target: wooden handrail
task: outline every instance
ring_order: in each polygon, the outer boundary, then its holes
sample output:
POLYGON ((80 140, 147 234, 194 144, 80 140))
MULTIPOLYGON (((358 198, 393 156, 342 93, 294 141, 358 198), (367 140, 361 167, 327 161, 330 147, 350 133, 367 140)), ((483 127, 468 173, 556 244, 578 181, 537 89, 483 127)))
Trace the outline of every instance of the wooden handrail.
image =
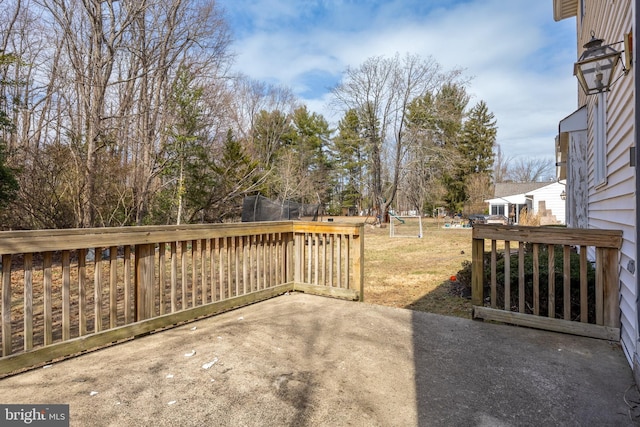
POLYGON ((241 223, 171 226, 150 226, 128 227, 72 229, 25 231, 14 231, 0 232, 0 254, 8 254, 68 250, 88 248, 144 244, 174 241, 185 241, 206 238, 215 238, 232 237, 241 235, 248 236, 262 235, 268 233, 289 233, 293 231, 293 225, 291 221, 277 222, 241 223))
POLYGON ((472 302, 474 306, 474 318, 481 318, 608 339, 618 339, 620 322, 618 286, 618 261, 622 240, 622 230, 577 229, 560 227, 540 227, 485 225, 475 225, 472 234, 472 302), (579 281, 579 322, 572 320, 571 291, 571 273, 570 256, 574 248, 579 254, 579 277, 572 278, 579 281), (594 264, 595 274, 595 321, 588 324, 587 274, 589 253, 594 264), (540 260, 539 255, 541 248, 547 248, 548 282, 548 292, 543 295, 540 291, 540 260), (503 294, 497 295, 497 265, 498 242, 502 242, 504 255, 509 261, 504 263, 503 294), (525 245, 530 245, 532 249, 533 264, 531 273, 533 283, 526 283, 532 290, 531 295, 525 292, 525 245), (490 294, 487 302, 485 292, 485 243, 488 239, 491 243, 491 253, 489 279, 490 294), (511 262, 517 259, 518 267, 517 287, 512 288, 511 277, 511 262), (556 308, 556 290, 560 291, 563 302, 561 319, 555 318, 556 308), (555 246, 562 246, 563 265, 555 266, 555 246), (562 275, 562 284, 555 280, 556 268, 562 275), (541 300, 547 304, 548 310, 543 314, 540 309, 541 300), (497 307, 497 296, 504 298, 504 307, 497 307), (516 292, 517 304, 512 306, 512 289, 516 292))
POLYGON ((580 246, 581 245, 620 249, 622 244, 622 230, 585 229, 557 227, 513 226, 483 224, 473 226, 472 239, 484 239, 560 245, 580 246))

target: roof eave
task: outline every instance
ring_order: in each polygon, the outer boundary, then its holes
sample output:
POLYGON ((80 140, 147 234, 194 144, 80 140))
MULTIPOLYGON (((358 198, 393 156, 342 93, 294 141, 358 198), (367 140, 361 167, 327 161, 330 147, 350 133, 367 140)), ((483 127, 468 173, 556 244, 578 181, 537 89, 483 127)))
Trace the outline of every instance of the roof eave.
POLYGON ((577 17, 578 5, 578 0, 553 0, 553 4, 554 20, 559 21, 564 19, 573 17, 577 17))

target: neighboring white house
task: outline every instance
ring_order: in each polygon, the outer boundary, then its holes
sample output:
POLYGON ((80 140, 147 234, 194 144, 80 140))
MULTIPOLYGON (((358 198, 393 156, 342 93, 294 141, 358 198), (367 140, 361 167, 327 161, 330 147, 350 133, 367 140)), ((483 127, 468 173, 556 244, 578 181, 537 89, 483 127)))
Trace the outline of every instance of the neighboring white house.
MULTIPOLYGON (((626 357, 633 368, 637 384, 640 377, 640 350, 638 328, 639 292, 636 262, 640 240, 637 226, 639 218, 638 199, 636 195, 640 189, 640 184, 636 167, 639 150, 635 150, 639 127, 638 112, 640 108, 635 94, 640 76, 636 66, 638 51, 632 44, 637 40, 636 31, 638 27, 638 1, 568 0, 553 0, 555 21, 576 17, 577 45, 577 60, 586 49, 585 44, 595 37, 604 40, 603 44, 619 51, 625 50, 614 76, 614 83, 608 91, 595 91, 589 95, 577 84, 578 96, 577 110, 560 121, 557 141, 558 179, 566 180, 567 224, 572 227, 622 230, 623 239, 618 268, 620 283, 620 307, 621 341, 626 357), (628 72, 622 72, 623 63, 628 72)), ((591 81, 596 84, 603 82, 603 74, 614 68, 590 65, 593 77, 591 81)), ((571 64, 567 64, 567 73, 571 72, 571 64)))
POLYGON ((535 183, 502 183, 496 184, 494 198, 484 201, 489 203, 489 214, 507 217, 511 223, 518 224, 524 208, 530 214, 538 215, 541 220, 541 225, 556 224, 565 224, 565 204, 562 198, 565 193, 565 185, 557 182, 551 184, 534 182, 535 183))

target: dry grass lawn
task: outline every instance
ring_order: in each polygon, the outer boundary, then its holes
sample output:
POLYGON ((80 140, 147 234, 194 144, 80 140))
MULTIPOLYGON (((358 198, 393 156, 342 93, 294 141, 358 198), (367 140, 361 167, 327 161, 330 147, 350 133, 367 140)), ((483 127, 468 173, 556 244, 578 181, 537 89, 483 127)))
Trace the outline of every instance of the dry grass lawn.
MULTIPOLYGON (((369 303, 398 307, 469 318, 471 317, 471 303, 469 299, 459 297, 451 292, 450 277, 456 274, 462 267, 463 260, 471 261, 471 228, 445 228, 443 222, 428 218, 422 218, 423 237, 390 237, 388 225, 384 228, 365 225, 365 301, 369 303)), ((336 218, 335 221, 354 221, 356 218, 336 218)), ((365 218, 358 218, 361 223, 365 218)))

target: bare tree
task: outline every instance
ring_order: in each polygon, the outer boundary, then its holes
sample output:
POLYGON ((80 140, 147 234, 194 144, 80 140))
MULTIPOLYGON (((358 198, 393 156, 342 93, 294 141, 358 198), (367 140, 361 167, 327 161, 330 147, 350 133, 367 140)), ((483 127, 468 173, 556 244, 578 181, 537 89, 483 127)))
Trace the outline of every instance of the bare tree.
POLYGON ((250 142, 253 136, 252 133, 255 128, 256 121, 261 111, 279 111, 287 114, 293 111, 296 103, 296 99, 290 89, 285 87, 270 85, 266 83, 251 79, 246 76, 240 75, 234 77, 231 81, 229 91, 234 94, 231 100, 230 110, 235 127, 234 131, 242 138, 250 142))
POLYGON ((79 154, 84 158, 82 173, 83 180, 79 218, 80 224, 86 227, 95 225, 96 203, 96 191, 98 155, 108 142, 108 132, 106 119, 106 102, 109 88, 113 83, 113 72, 118 52, 124 48, 127 34, 136 16, 144 10, 144 3, 127 4, 114 1, 86 0, 42 0, 43 4, 57 24, 58 35, 67 54, 69 69, 73 78, 73 90, 79 107, 76 112, 77 117, 73 131, 83 148, 83 152, 79 154))
POLYGON ((524 158, 520 157, 509 163, 508 172, 507 174, 508 180, 515 182, 538 182, 551 180, 553 178, 554 168, 553 160, 541 158, 524 158))
POLYGON ((486 207, 485 201, 493 196, 491 179, 489 175, 485 173, 471 174, 465 182, 468 199, 465 204, 465 213, 482 213, 486 207))
POLYGON ((132 166, 135 172, 133 185, 137 216, 136 223, 141 224, 146 216, 152 195, 159 189, 158 175, 166 168, 168 154, 165 148, 170 147, 165 130, 171 126, 172 115, 166 111, 164 101, 169 94, 178 69, 184 66, 189 67, 201 84, 214 86, 220 83, 218 79, 224 75, 229 57, 227 51, 230 41, 227 27, 213 1, 195 2, 184 2, 180 0, 172 0, 168 2, 147 2, 143 13, 136 17, 133 45, 134 61, 140 65, 136 74, 137 83, 134 90, 137 100, 133 112, 135 119, 135 131, 132 142, 132 166))
POLYGON ((440 65, 431 57, 425 59, 418 56, 408 54, 403 57, 397 55, 391 58, 377 57, 370 58, 357 68, 347 68, 343 82, 333 89, 334 105, 345 112, 352 109, 358 112, 365 134, 365 138, 370 154, 370 184, 375 206, 379 216, 383 219, 396 196, 403 163, 410 140, 405 137, 405 120, 410 102, 414 99, 432 91, 446 80, 452 80, 460 74, 456 71, 445 75, 441 71, 440 65), (389 158, 388 169, 384 170, 385 158, 389 158), (388 182, 384 182, 385 173, 388 173, 388 182))
POLYGON ((507 179, 508 175, 509 167, 509 163, 512 161, 510 157, 504 155, 499 145, 497 143, 494 148, 494 153, 493 176, 494 182, 498 183, 503 182, 507 179))
POLYGON ((313 193, 314 185, 310 177, 303 168, 303 162, 299 155, 291 150, 285 150, 279 158, 278 164, 274 171, 274 190, 279 195, 279 199, 283 201, 290 199, 296 200, 313 193))
MULTIPOLYGON (((34 109, 35 102, 26 109, 33 116, 27 120, 33 130, 24 132, 23 138, 39 144, 52 137, 66 145, 77 169, 76 190, 76 207, 77 225, 92 226, 114 216, 108 211, 125 200, 135 203, 134 209, 125 209, 139 225, 145 220, 152 198, 162 184, 159 176, 168 165, 166 129, 171 126, 172 116, 165 103, 179 67, 187 64, 203 85, 209 85, 217 91, 225 86, 217 81, 227 72, 230 57, 227 51, 230 40, 226 25, 214 1, 185 2, 181 0, 33 0, 28 7, 47 27, 28 33, 52 38, 46 49, 42 49, 31 63, 44 65, 34 77, 43 76, 42 70, 47 69, 43 81, 50 82, 39 87, 39 95, 23 100, 40 102, 41 112, 34 109), (104 198, 105 192, 116 198, 115 202, 104 198), (116 169, 110 171, 105 169, 109 164, 116 169)), ((220 120, 221 105, 211 102, 205 119, 213 121, 220 120)), ((220 133, 222 128, 211 122, 210 133, 220 133)), ((217 101, 226 98, 211 96, 208 101, 217 101)))
POLYGON ((403 169, 403 175, 402 184, 399 193, 403 193, 401 197, 410 204, 411 208, 423 214, 425 207, 434 207, 446 205, 445 197, 448 192, 442 180, 444 172, 451 169, 460 162, 459 154, 454 150, 435 144, 429 140, 418 140, 408 154, 403 169))

